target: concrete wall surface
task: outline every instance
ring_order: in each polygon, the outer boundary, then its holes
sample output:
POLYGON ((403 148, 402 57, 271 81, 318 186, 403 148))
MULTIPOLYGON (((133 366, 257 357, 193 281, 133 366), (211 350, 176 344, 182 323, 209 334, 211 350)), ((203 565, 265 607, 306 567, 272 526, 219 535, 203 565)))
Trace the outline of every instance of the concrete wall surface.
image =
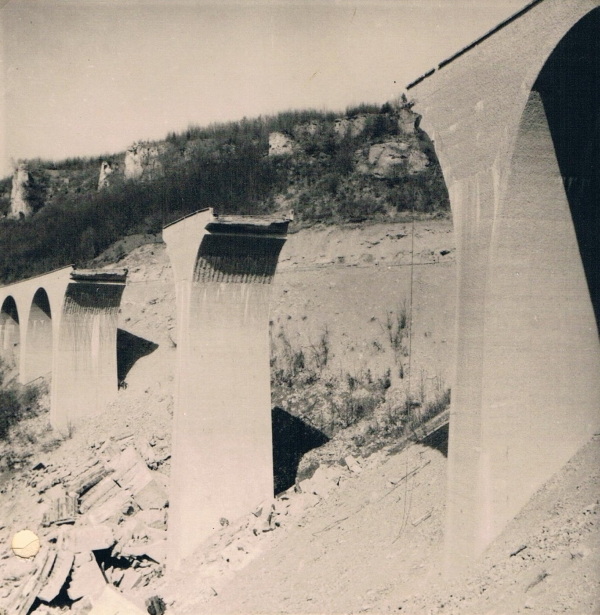
POLYGON ((457 346, 450 426, 446 543, 447 570, 458 571, 477 558, 534 493, 583 445, 600 425, 600 350, 597 327, 565 190, 542 100, 533 86, 554 49, 575 26, 600 5, 600 0, 543 0, 408 90, 416 102, 415 110, 423 115, 422 127, 434 141, 449 190, 457 240, 458 281, 457 346))
POLYGON ((251 218, 217 218, 208 209, 165 228, 163 234, 174 270, 177 297, 178 339, 168 544, 168 567, 173 571, 206 538, 220 528, 222 519, 232 520, 248 512, 262 501, 273 497, 273 472, 268 321, 271 283, 287 229, 287 220, 278 224, 251 218))
POLYGON ((20 382, 24 384, 42 376, 52 375, 50 419, 53 427, 64 434, 82 417, 99 412, 117 392, 117 372, 116 339, 118 309, 125 282, 126 273, 118 272, 86 275, 68 267, 0 288, 0 352, 4 361, 18 369, 20 382))

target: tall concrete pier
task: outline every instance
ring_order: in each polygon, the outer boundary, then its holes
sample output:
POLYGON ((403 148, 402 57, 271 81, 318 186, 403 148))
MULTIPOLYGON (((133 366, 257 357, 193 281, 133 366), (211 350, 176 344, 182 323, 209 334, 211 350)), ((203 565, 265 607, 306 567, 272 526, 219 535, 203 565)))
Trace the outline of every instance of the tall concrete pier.
POLYGON ((51 424, 64 435, 83 417, 97 414, 117 393, 117 364, 116 347, 117 315, 126 278, 126 270, 104 271, 75 270, 71 266, 0 288, 0 355, 9 367, 17 370, 20 383, 27 383, 41 376, 51 376, 51 424))
POLYGON ((273 475, 268 324, 270 287, 289 221, 239 217, 215 217, 211 210, 204 210, 166 227, 163 232, 176 283, 178 326, 177 366, 168 540, 168 566, 172 571, 207 537, 220 528, 221 519, 232 520, 248 512, 263 500, 273 496, 273 475))
POLYGON ((600 134, 597 114, 600 107, 600 0, 536 0, 513 18, 440 65, 409 87, 409 92, 423 118, 422 126, 434 141, 449 190, 457 240, 458 280, 457 351, 450 424, 446 546, 447 570, 458 571, 478 557, 535 492, 583 445, 600 425, 600 350, 596 318, 600 312, 600 215, 598 209, 600 134))
POLYGON ((62 433, 67 433, 72 425, 77 423, 81 418, 97 414, 116 396, 118 384, 116 343, 118 310, 125 285, 125 272, 106 272, 76 271, 71 274, 71 279, 66 288, 62 308, 60 328, 54 356, 51 409, 51 424, 62 433))

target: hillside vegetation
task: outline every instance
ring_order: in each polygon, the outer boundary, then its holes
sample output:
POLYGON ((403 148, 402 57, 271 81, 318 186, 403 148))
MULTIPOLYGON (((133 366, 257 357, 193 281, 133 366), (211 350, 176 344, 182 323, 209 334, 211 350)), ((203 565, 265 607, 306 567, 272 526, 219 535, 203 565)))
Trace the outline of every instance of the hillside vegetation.
MULTIPOLYGON (((428 214, 448 211, 448 198, 442 176, 430 139, 418 127, 418 118, 405 101, 378 107, 366 105, 347 110, 345 115, 314 111, 286 112, 276 116, 190 129, 181 134, 170 133, 164 141, 151 144, 157 153, 152 172, 136 180, 124 178, 125 153, 93 158, 75 158, 57 162, 28 160, 29 179, 26 197, 34 212, 30 218, 16 220, 5 218, 0 222, 0 282, 7 283, 70 264, 85 265, 118 239, 137 233, 160 233, 163 225, 198 209, 211 206, 216 213, 265 214, 294 212, 296 228, 316 223, 335 224, 350 222, 404 220, 413 213, 428 214), (289 152, 275 155, 269 149, 269 134, 280 132, 293 143, 289 152), (101 162, 108 161, 115 171, 110 177, 110 185, 98 191, 98 176, 101 162)), ((9 211, 11 179, 0 181, 0 215, 9 211)))

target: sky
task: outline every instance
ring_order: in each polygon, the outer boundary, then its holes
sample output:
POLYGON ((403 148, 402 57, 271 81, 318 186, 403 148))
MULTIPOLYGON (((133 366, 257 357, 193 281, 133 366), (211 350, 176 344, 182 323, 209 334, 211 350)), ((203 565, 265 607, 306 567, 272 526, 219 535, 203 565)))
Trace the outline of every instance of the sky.
POLYGON ((338 111, 362 102, 383 103, 400 95, 407 84, 484 33, 525 5, 527 0, 252 0, 223 1, 183 0, 0 0, 0 178, 12 173, 12 161, 36 157, 57 160, 72 156, 94 156, 122 151, 137 140, 164 138, 169 132, 185 130, 190 124, 201 125, 273 114, 283 110, 312 108, 338 111))

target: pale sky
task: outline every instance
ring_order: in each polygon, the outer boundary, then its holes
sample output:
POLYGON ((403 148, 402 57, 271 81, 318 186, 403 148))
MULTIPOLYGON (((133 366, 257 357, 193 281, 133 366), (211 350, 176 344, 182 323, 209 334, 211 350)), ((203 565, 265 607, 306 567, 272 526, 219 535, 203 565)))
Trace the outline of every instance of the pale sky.
POLYGON ((199 0, 0 0, 0 178, 11 172, 11 159, 41 157, 57 160, 70 156, 92 156, 121 151, 136 140, 164 138, 169 131, 182 131, 190 124, 200 125, 276 113, 283 110, 309 108, 339 110, 361 102, 382 103, 399 95, 408 83, 524 6, 528 0, 246 0, 215 2, 199 0))

